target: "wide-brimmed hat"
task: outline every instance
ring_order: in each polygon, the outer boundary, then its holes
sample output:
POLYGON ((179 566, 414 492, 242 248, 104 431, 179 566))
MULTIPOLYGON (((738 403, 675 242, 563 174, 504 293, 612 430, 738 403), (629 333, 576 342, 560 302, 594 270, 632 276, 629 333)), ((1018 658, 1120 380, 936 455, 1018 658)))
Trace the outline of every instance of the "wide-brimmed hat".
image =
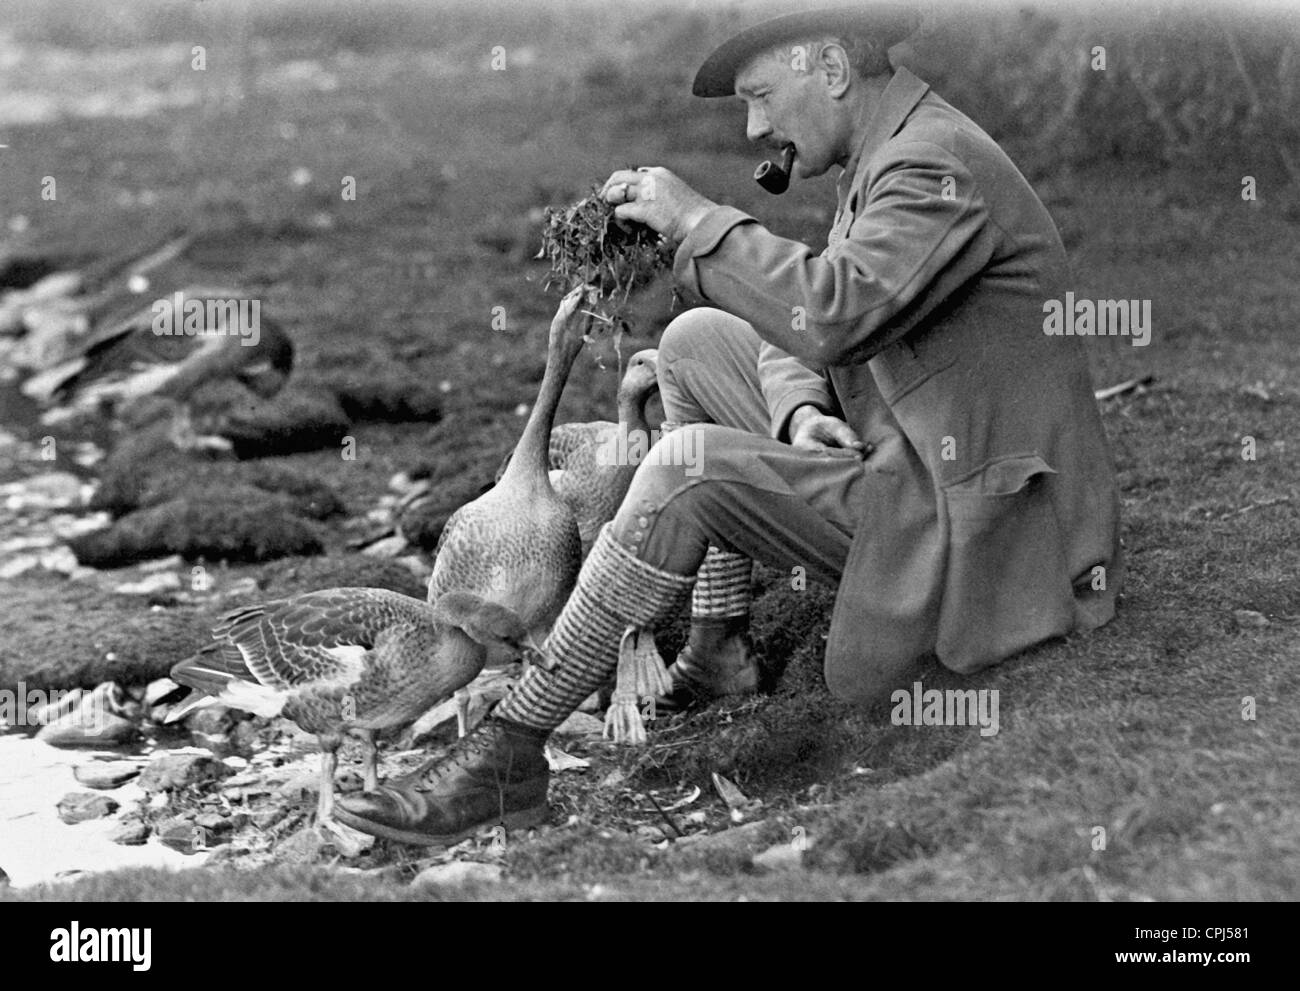
POLYGON ((903 40, 916 29, 920 21, 919 13, 911 4, 865 0, 859 3, 793 13, 765 20, 738 33, 721 44, 707 57, 695 76, 692 90, 695 96, 718 97, 733 95, 736 72, 753 56, 784 41, 822 32, 847 34, 872 38, 889 47, 903 40))

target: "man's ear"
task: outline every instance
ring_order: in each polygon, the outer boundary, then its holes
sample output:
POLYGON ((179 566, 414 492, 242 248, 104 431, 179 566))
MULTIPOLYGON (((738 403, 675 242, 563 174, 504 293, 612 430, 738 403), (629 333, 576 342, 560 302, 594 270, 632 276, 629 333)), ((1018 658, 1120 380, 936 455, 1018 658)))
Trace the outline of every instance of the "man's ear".
POLYGON ((818 58, 818 68, 825 73, 828 89, 828 95, 833 99, 842 98, 848 91, 852 76, 852 71, 847 51, 839 42, 829 41, 823 45, 818 58))

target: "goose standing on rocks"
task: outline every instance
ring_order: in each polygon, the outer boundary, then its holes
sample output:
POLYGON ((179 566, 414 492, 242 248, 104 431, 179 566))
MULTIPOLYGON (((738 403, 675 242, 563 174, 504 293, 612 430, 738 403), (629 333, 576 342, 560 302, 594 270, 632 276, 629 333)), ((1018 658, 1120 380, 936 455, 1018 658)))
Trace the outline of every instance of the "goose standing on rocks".
MULTIPOLYGON (((512 610, 524 624, 534 651, 541 645, 575 584, 581 564, 581 540, 572 509, 558 496, 549 479, 548 450, 556 410, 571 368, 583 346, 592 317, 579 311, 587 289, 580 286, 564 298, 550 327, 546 367, 535 403, 509 465, 494 488, 458 509, 448 520, 438 542, 428 589, 429 601, 437 601, 451 591, 469 592, 512 610)), ((458 694, 460 733, 467 731, 468 695, 458 694)))
MULTIPOLYGON (((548 454, 551 482, 556 492, 570 507, 577 521, 584 559, 604 524, 612 520, 628 490, 640 459, 650 447, 650 429, 645 414, 650 397, 658 391, 657 368, 657 349, 644 349, 633 355, 626 368, 617 393, 618 422, 603 420, 556 425, 551 434, 548 454)), ((508 468, 512 455, 507 456, 498 472, 498 480, 508 468)))
POLYGON ((216 642, 172 668, 171 679, 196 691, 168 715, 168 723, 201 706, 217 702, 267 717, 282 715, 319 737, 322 753, 317 823, 333 830, 333 782, 338 750, 348 732, 360 735, 365 746, 364 781, 368 791, 378 787, 376 733, 407 726, 427 710, 468 683, 483 669, 488 644, 521 651, 525 628, 510 610, 463 591, 452 591, 430 604, 386 589, 350 587, 315 591, 238 610, 225 616, 212 632, 216 642))

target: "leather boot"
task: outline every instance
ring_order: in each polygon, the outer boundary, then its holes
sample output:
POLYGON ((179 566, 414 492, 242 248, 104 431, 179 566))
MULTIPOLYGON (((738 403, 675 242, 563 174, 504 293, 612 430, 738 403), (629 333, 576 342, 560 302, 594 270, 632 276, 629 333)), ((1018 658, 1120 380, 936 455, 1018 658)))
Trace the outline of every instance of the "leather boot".
POLYGON ((656 700, 656 707, 670 713, 705 704, 719 697, 754 694, 758 691, 761 679, 761 670, 750 633, 750 618, 746 615, 719 619, 695 617, 692 621, 688 642, 668 670, 675 684, 672 692, 656 700))
POLYGON ((417 770, 376 790, 339 799, 334 816, 346 825, 371 835, 414 845, 451 845, 488 825, 501 824, 508 829, 533 827, 548 815, 547 794, 550 770, 542 749, 549 734, 489 715, 476 729, 417 770))

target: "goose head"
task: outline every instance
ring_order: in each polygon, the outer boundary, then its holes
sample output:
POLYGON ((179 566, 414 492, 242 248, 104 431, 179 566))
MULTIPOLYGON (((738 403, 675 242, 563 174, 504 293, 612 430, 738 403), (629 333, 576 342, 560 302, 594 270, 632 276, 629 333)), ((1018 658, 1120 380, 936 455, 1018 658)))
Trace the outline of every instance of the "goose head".
POLYGON ((629 361, 618 390, 618 399, 620 404, 626 401, 642 403, 658 389, 657 366, 658 351, 652 348, 636 352, 629 361))

